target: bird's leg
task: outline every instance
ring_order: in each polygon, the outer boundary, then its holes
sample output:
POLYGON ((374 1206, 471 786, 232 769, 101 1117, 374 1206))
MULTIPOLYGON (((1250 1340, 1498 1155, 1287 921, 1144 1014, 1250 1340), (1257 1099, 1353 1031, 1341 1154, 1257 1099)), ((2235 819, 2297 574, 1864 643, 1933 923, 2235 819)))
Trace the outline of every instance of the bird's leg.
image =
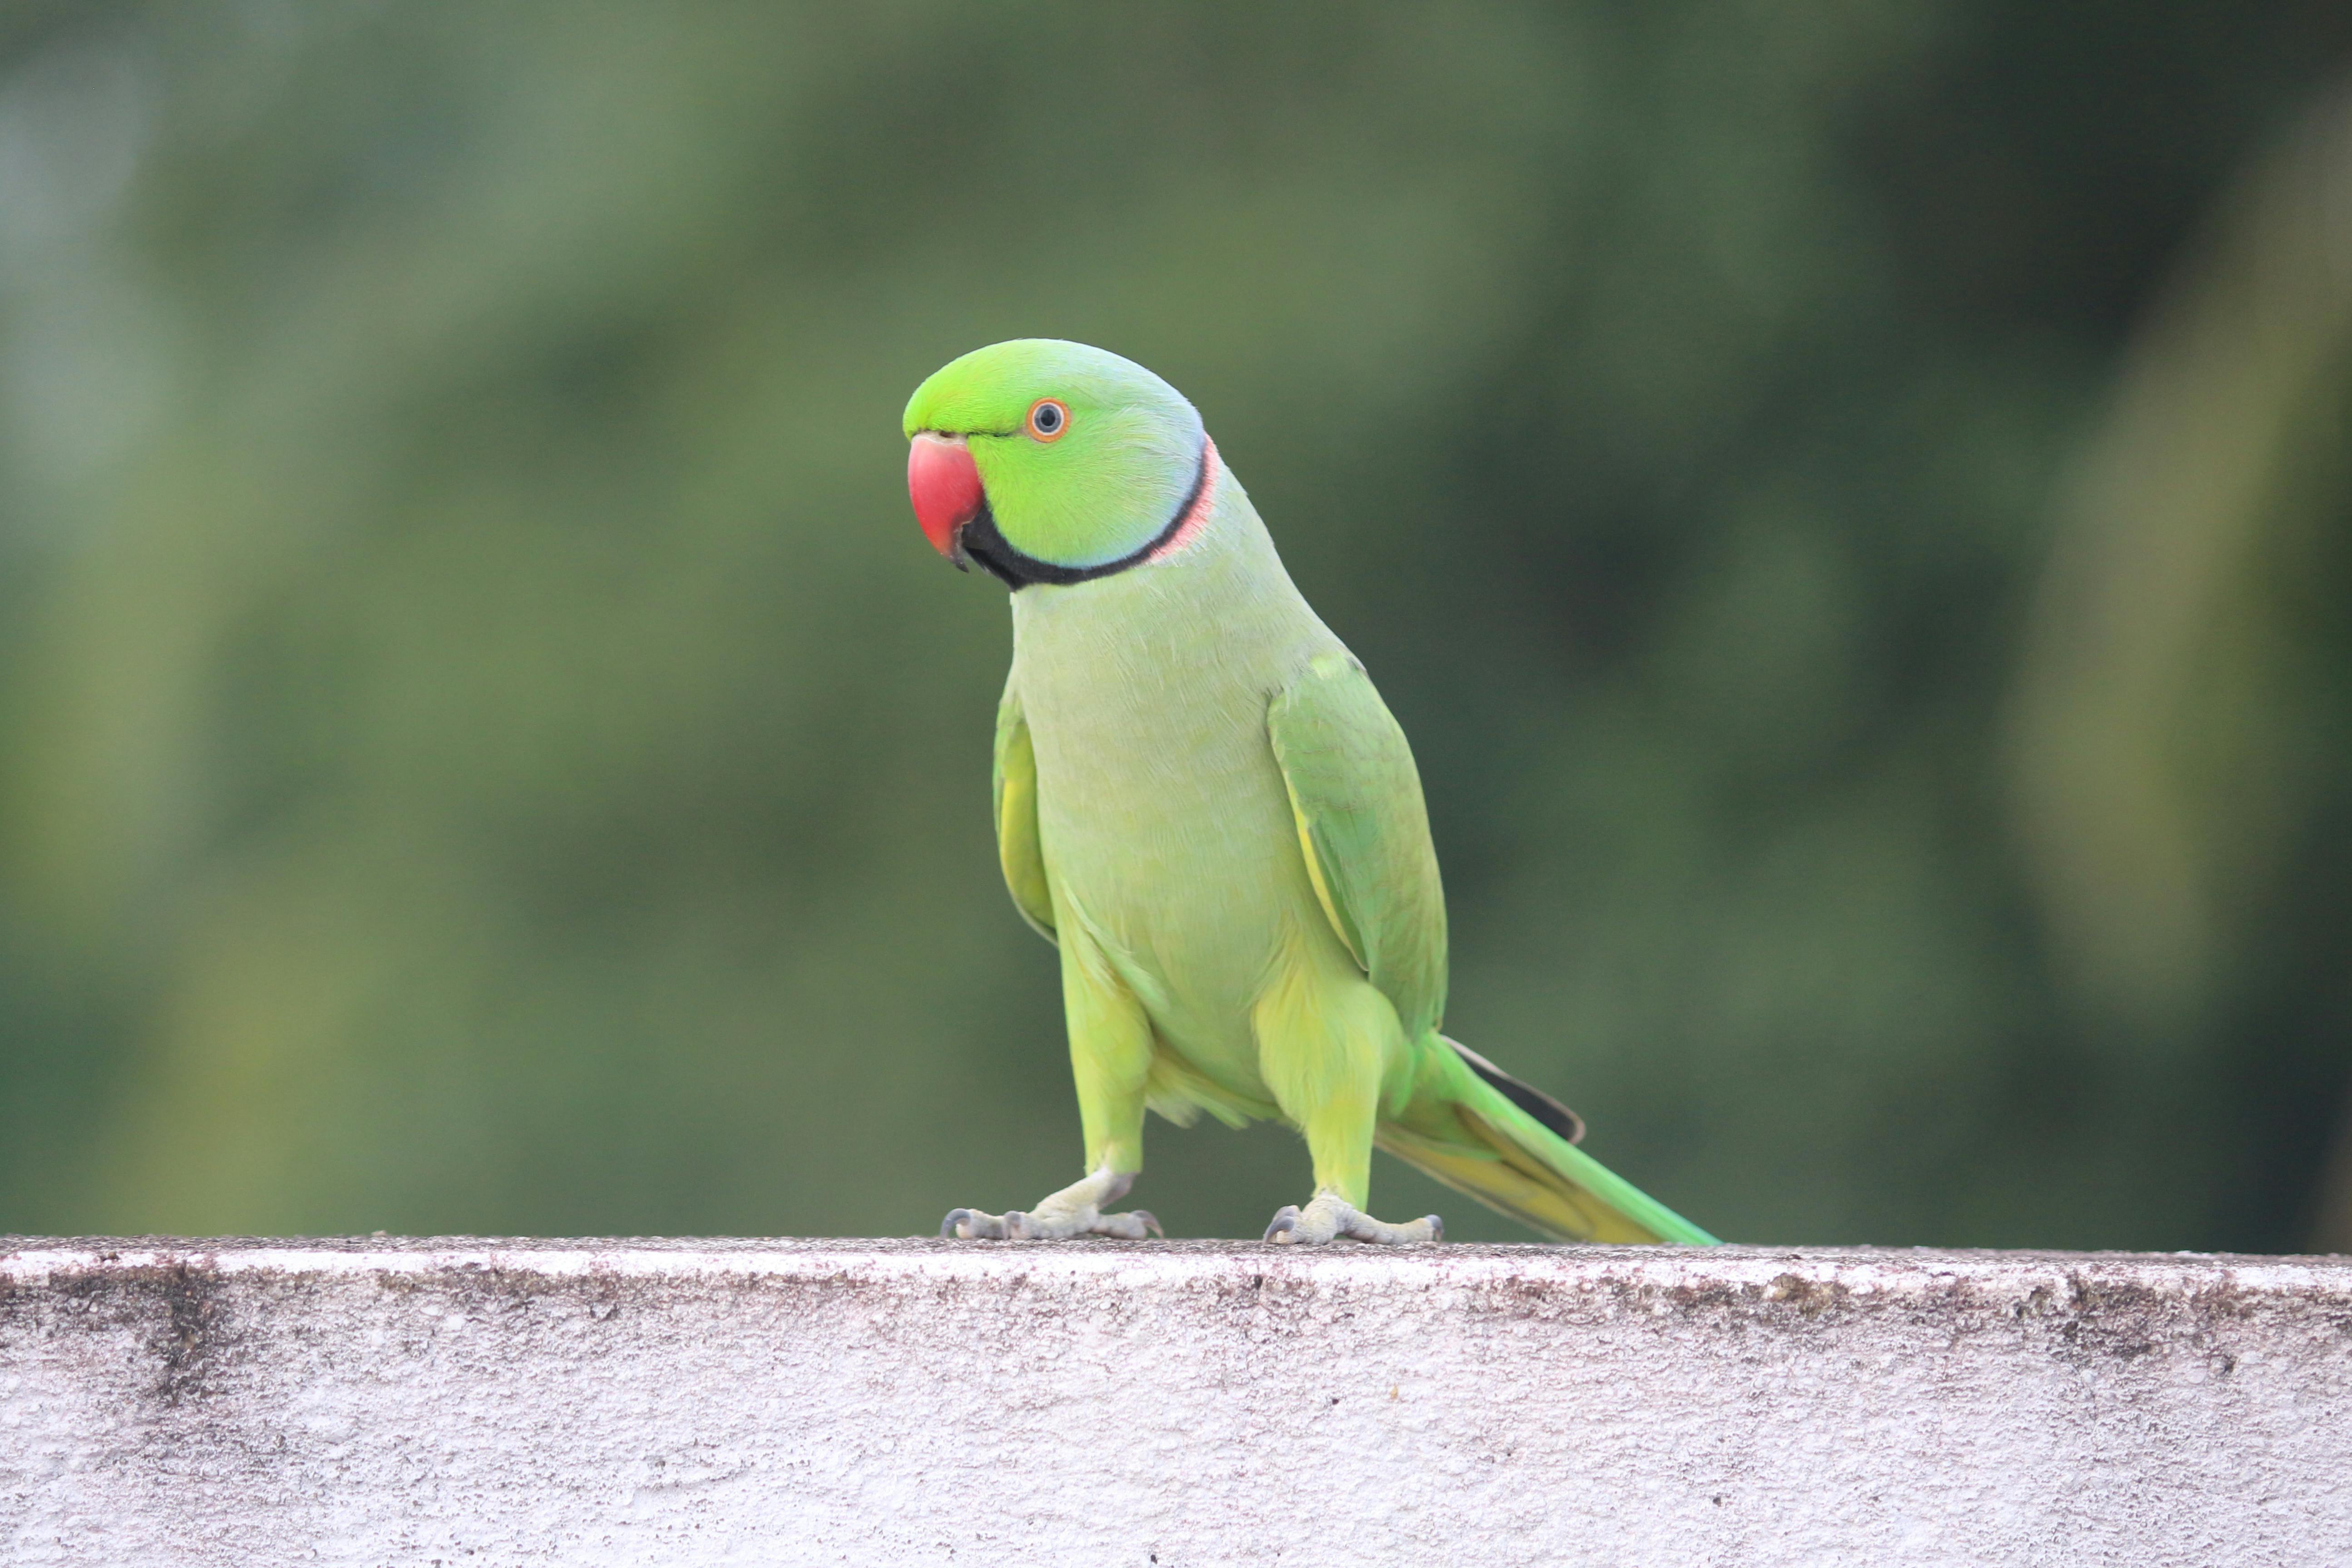
POLYGON ((1276 1244, 1321 1244, 1342 1237, 1377 1245, 1435 1244, 1444 1240, 1443 1220, 1434 1214, 1405 1224, 1387 1224, 1362 1212, 1336 1192, 1325 1189, 1304 1208, 1287 1205, 1276 1213, 1263 1239, 1276 1244))
POLYGON ((1385 1224, 1362 1211, 1369 1197, 1371 1156, 1385 1063, 1403 1058, 1396 1016, 1385 997, 1358 977, 1320 989, 1299 984, 1270 986, 1252 1014, 1263 1072, 1281 1109, 1298 1128, 1309 1147, 1317 1194, 1305 1208, 1287 1205, 1276 1214, 1265 1235, 1266 1242, 1320 1245, 1343 1237, 1377 1245, 1428 1244, 1443 1240, 1443 1222, 1433 1215, 1402 1225, 1385 1224))
POLYGON ((1147 1211, 1104 1215, 1102 1207, 1126 1195, 1142 1164, 1142 1121, 1154 1034, 1141 1007, 1081 925, 1072 924, 1060 932, 1066 1007, 1073 1069, 1091 1175, 1042 1200, 1033 1210, 995 1215, 962 1207, 950 1212, 940 1227, 943 1238, 1050 1239, 1092 1235, 1134 1240, 1162 1233, 1158 1220, 1147 1211))
POLYGON ((1114 1172, 1107 1166, 1042 1200, 1031 1212, 1011 1211, 998 1216, 965 1207, 950 1211, 941 1225, 941 1237, 960 1239, 1057 1239, 1091 1235, 1134 1240, 1163 1234, 1158 1219, 1146 1210, 1104 1215, 1100 1206, 1123 1197, 1133 1184, 1134 1173, 1114 1172))

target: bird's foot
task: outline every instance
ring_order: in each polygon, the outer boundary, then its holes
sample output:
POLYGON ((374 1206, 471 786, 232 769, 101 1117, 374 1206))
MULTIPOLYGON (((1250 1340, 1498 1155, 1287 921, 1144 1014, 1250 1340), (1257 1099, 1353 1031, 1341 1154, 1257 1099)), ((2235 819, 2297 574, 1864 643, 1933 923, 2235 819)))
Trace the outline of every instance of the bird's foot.
POLYGON ((1319 1194, 1304 1208, 1286 1205, 1274 1217, 1263 1239, 1277 1244, 1322 1244, 1343 1237, 1377 1245, 1423 1245, 1444 1241, 1444 1221, 1434 1214, 1402 1225, 1387 1224, 1363 1213, 1336 1194, 1328 1191, 1319 1194))
POLYGON ((972 1239, 1053 1240, 1089 1235, 1132 1240, 1164 1234, 1157 1218, 1145 1209, 1105 1215, 1100 1206, 1124 1196, 1133 1184, 1133 1173, 1115 1173, 1102 1170, 1044 1199, 1031 1211, 1010 1211, 999 1215, 968 1208, 951 1209, 943 1220, 940 1232, 942 1238, 972 1239))

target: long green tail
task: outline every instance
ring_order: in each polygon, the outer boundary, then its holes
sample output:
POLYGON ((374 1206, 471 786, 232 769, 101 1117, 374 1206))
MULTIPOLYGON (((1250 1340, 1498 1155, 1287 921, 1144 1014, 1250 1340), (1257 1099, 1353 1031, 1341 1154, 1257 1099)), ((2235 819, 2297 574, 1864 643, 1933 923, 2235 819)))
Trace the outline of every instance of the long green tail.
POLYGON ((1715 1237, 1622 1179, 1573 1145, 1582 1128, 1574 1114, 1455 1043, 1438 1036, 1444 1060, 1438 1064, 1434 1096, 1418 1096, 1403 1120, 1381 1125, 1377 1143, 1440 1182, 1558 1240, 1718 1245, 1715 1237))

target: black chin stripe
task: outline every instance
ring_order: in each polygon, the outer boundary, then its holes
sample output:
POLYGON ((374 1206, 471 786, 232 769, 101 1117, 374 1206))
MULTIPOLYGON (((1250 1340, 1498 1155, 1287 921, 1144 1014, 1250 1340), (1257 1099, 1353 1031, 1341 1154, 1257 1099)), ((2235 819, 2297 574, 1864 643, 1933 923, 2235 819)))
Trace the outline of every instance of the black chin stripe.
POLYGON ((984 494, 979 512, 961 531, 961 545, 968 556, 1014 591, 1035 583, 1063 585, 1108 576, 1139 564, 1171 540, 1201 498, 1210 476, 1210 447, 1204 437, 1194 480, 1171 519, 1151 540, 1127 556, 1097 566, 1076 568, 1047 563, 1021 552, 1007 542, 994 521, 992 510, 984 494))

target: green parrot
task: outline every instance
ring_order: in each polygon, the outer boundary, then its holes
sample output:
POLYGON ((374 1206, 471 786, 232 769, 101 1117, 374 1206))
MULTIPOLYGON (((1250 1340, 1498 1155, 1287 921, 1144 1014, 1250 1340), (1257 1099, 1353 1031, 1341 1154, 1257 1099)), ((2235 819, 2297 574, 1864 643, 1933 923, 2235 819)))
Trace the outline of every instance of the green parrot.
POLYGON ((1070 342, 1022 339, 966 353, 924 381, 905 408, 910 497, 924 533, 959 568, 976 563, 1010 588, 1015 646, 993 742, 995 819, 1003 872, 1019 913, 1056 946, 1088 1174, 1025 1212, 950 1211, 941 1235, 964 1238, 1141 1237, 1160 1228, 1149 1212, 1107 1213, 1141 1172, 1146 1109, 1189 1126, 1202 1110, 1231 1124, 1280 1118, 1306 1138, 1316 1192, 1273 1216, 1268 1241, 1411 1244, 1442 1240, 1439 1216, 1387 1224, 1367 1214, 1372 1149, 1383 1148, 1456 1189, 1558 1239, 1708 1244, 1715 1239, 1584 1154, 1576 1114, 1440 1033, 1447 989, 1447 921, 1422 789, 1406 739, 1360 663, 1296 590, 1255 510, 1188 401, 1151 372, 1107 352, 1070 342))

